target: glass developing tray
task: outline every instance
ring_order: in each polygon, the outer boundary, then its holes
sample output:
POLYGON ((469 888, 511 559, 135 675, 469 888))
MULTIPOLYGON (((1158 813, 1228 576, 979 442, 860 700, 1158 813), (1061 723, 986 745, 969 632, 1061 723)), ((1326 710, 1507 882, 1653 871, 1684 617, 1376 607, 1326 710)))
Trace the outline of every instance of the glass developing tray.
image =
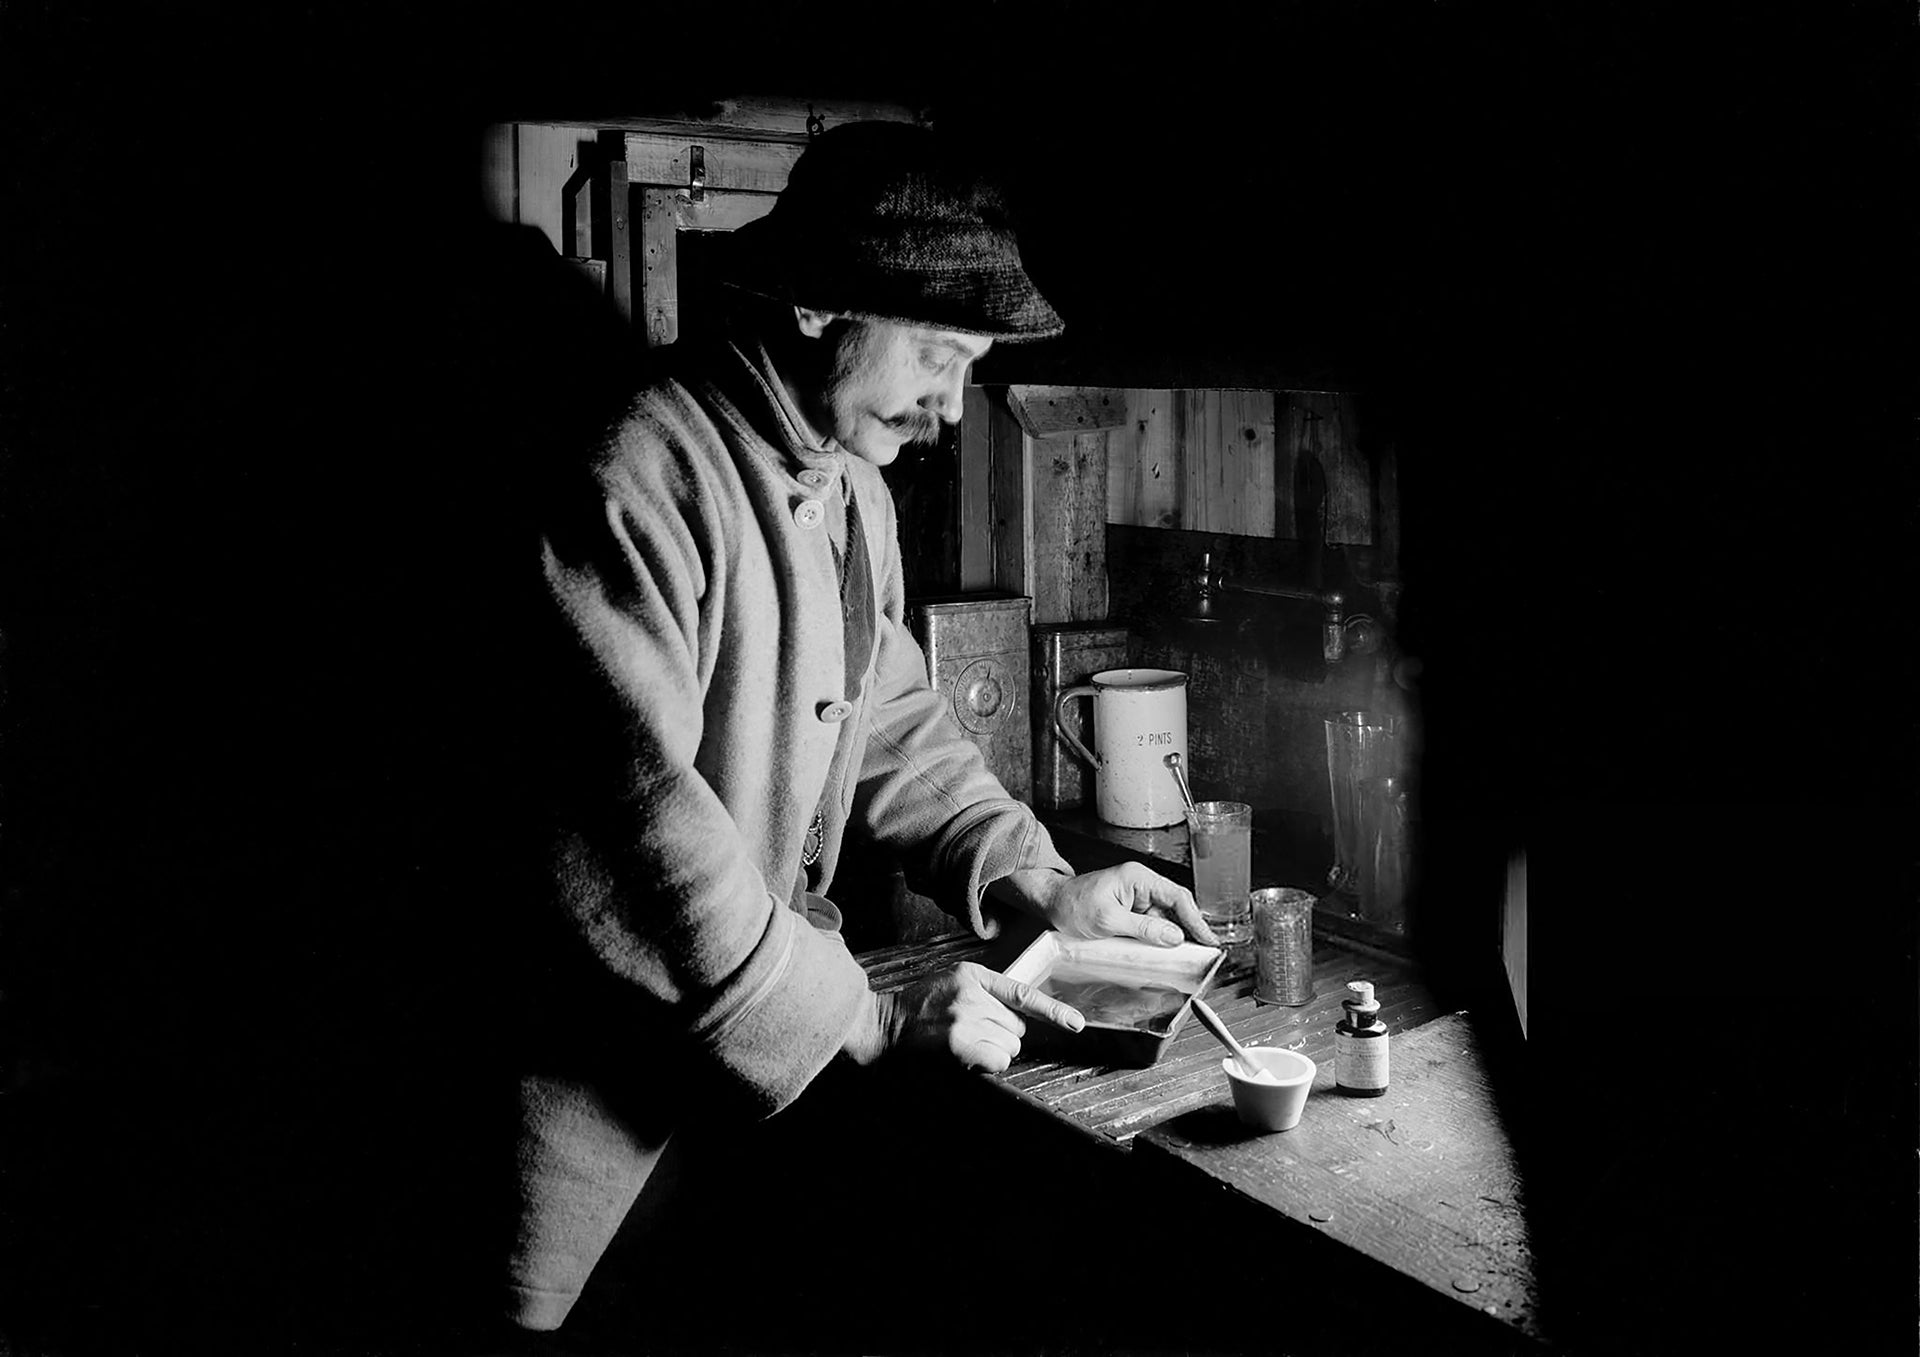
POLYGON ((1038 1020, 1029 1021, 1026 1047, 1051 1058, 1097 1064, 1143 1067, 1153 1065, 1187 1020, 1195 996, 1204 993, 1225 955, 1220 948, 1189 942, 1167 948, 1129 938, 1073 939, 1049 929, 1034 940, 1003 972, 1077 1008, 1088 1022, 1077 1035, 1038 1020))

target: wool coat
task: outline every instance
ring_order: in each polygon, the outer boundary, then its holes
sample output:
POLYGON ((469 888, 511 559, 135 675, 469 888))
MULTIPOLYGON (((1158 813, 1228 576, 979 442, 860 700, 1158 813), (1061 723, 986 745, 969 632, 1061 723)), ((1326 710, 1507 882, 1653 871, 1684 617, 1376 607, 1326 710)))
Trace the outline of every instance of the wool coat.
POLYGON ((834 909, 796 894, 807 830, 820 810, 825 832, 813 889, 825 896, 844 845, 893 853, 912 885, 991 938, 997 929, 982 894, 993 879, 1030 867, 1071 873, 1030 810, 1007 795, 929 682, 926 660, 907 627, 895 507, 876 467, 815 436, 793 407, 763 347, 739 336, 684 363, 635 397, 597 458, 545 508, 544 571, 555 627, 551 662, 567 674, 565 774, 550 796, 546 902, 596 972, 595 1060, 567 1057, 568 1022, 555 1020, 549 1050, 532 1049, 520 1082, 517 1216, 508 1303, 522 1326, 551 1329, 562 1321, 692 1099, 705 1089, 763 1116, 788 1103, 878 1015, 863 972, 838 935, 834 909), (850 491, 872 571, 870 653, 846 655, 841 583, 830 526, 850 491))

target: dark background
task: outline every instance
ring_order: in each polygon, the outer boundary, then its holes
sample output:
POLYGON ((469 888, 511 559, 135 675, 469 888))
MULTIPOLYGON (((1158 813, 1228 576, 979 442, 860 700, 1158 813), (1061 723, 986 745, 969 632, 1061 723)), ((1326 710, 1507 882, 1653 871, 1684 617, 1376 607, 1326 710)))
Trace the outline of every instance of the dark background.
POLYGON ((1900 6, 1514 6, 1278 6, 1259 20, 1224 6, 732 6, 692 16, 468 7, 458 17, 353 6, 131 14, 107 5, 9 5, 0 20, 6 134, 0 545, 0 757, 9 1295, 22 1334, 193 1334, 210 1342, 250 1285, 352 1250, 291 1241, 288 1222, 325 1205, 401 1254, 382 1210, 431 1233, 441 1190, 353 1215, 317 1162, 364 1186, 437 1141, 431 1121, 395 1117, 397 1141, 366 1147, 367 1108, 462 1097, 457 1065, 495 939, 422 873, 506 817, 486 795, 512 667, 492 611, 509 581, 517 478, 598 408, 607 361, 587 322, 543 290, 540 265, 480 225, 472 133, 490 121, 619 113, 624 103, 761 91, 919 102, 993 151, 1014 186, 1033 273, 1071 325, 1043 360, 1145 385, 1337 367, 1384 394, 1402 428, 1407 649, 1425 657, 1429 804, 1457 827, 1435 860, 1468 890, 1524 842, 1535 878, 1531 1151, 1543 1253, 1599 1350, 1664 1350, 1749 1328, 1818 1345, 1913 1331, 1912 319, 1913 21, 1900 6))

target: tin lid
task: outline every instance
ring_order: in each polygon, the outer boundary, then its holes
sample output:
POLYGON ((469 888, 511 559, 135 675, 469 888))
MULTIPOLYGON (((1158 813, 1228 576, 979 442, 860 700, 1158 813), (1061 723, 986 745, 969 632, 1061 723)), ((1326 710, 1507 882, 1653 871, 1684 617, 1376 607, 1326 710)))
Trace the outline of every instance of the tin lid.
POLYGON ((908 610, 930 615, 1006 611, 1025 611, 1031 607, 1031 598, 1027 596, 967 595, 908 600, 908 610))
POLYGON ((1034 635, 1044 637, 1058 637, 1091 645, 1107 639, 1122 642, 1129 638, 1129 629, 1125 626, 1103 621, 1088 621, 1057 623, 1036 623, 1033 628, 1034 635))

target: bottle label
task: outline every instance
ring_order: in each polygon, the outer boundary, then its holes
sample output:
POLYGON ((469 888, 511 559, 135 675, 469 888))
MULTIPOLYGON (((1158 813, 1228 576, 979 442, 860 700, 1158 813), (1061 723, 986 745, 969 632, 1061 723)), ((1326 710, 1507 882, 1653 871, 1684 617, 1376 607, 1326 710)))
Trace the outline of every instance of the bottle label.
POLYGON ((1335 1031, 1335 1066, 1336 1084, 1341 1087, 1359 1090, 1385 1089, 1388 1085, 1388 1038, 1383 1034, 1369 1039, 1335 1031))

